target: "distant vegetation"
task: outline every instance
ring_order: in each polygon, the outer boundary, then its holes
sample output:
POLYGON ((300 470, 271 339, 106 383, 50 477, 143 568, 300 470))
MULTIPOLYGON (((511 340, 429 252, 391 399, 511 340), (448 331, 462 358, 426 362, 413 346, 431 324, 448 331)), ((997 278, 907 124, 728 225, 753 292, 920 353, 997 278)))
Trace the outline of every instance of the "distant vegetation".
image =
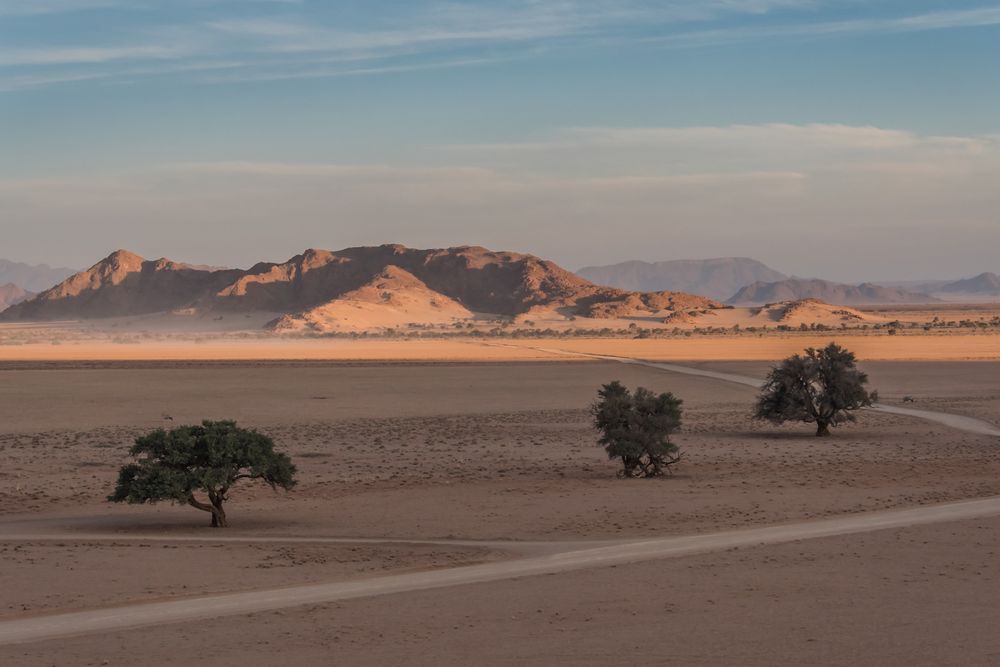
POLYGON ((275 451, 274 443, 270 438, 255 431, 239 428, 234 421, 205 421, 199 426, 181 426, 168 431, 160 429, 137 439, 129 454, 137 460, 121 468, 114 493, 107 498, 111 501, 138 504, 168 500, 211 513, 211 526, 225 528, 228 524, 224 505, 232 486, 242 480, 262 480, 274 488, 291 489, 295 484, 295 467, 287 455, 275 451), (196 492, 205 493, 208 503, 196 498, 196 492))
POLYGON ((681 427, 682 401, 669 393, 656 394, 646 388, 639 388, 633 393, 618 381, 603 385, 598 392, 598 400, 592 407, 594 425, 601 435, 599 442, 605 449, 610 459, 620 459, 623 467, 622 473, 623 477, 655 477, 670 473, 670 467, 681 460, 681 454, 678 448, 670 439, 670 435, 681 427))
POLYGON ((348 332, 301 332, 297 337, 311 339, 452 339, 471 338, 532 339, 555 338, 565 339, 580 338, 671 338, 698 336, 762 336, 767 334, 810 333, 836 331, 864 335, 892 334, 908 330, 914 333, 925 333, 935 330, 978 330, 984 332, 1000 329, 1000 316, 978 319, 946 320, 936 317, 932 322, 916 323, 894 322, 835 326, 819 323, 793 325, 781 324, 754 326, 700 326, 691 328, 673 327, 645 327, 634 323, 627 327, 611 327, 589 328, 582 327, 564 328, 541 327, 525 323, 520 325, 509 320, 499 319, 489 322, 458 322, 447 328, 416 323, 374 331, 348 332))
MULTIPOLYGON (((794 326, 782 324, 754 326, 652 327, 643 326, 559 329, 521 326, 508 320, 480 321, 476 323, 455 323, 446 327, 418 324, 358 332, 305 332, 287 335, 287 339, 317 340, 428 340, 561 339, 672 339, 697 337, 708 338, 757 338, 775 334, 805 336, 834 331, 841 335, 862 336, 881 336, 893 331, 901 335, 996 335, 1000 329, 1000 317, 992 316, 975 319, 948 319, 938 316, 927 322, 891 322, 837 327, 820 323, 794 326)), ((145 342, 166 341, 198 344, 234 340, 249 341, 274 340, 274 334, 268 331, 188 332, 154 331, 139 329, 114 335, 109 341, 116 344, 133 344, 145 342)), ((64 329, 56 331, 48 327, 30 327, 0 328, 0 346, 105 340, 106 333, 89 329, 64 329)), ((113 322, 110 330, 114 331, 123 326, 113 322)))
POLYGON ((772 369, 758 399, 754 415, 758 419, 781 424, 792 420, 817 424, 817 436, 828 436, 830 427, 856 419, 852 412, 872 405, 877 399, 877 393, 866 391, 869 376, 857 369, 855 355, 834 342, 822 349, 808 348, 803 355, 793 355, 772 369))

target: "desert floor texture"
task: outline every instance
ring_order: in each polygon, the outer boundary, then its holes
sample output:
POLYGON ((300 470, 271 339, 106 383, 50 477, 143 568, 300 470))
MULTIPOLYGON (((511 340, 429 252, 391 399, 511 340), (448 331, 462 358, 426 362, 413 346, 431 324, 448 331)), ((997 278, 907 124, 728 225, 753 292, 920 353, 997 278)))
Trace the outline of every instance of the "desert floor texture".
MULTIPOLYGON (((444 342, 433 352, 414 343, 374 342, 327 359, 292 349, 299 360, 207 360, 197 348, 189 361, 127 345, 132 357, 63 354, 29 355, 23 346, 4 348, 0 368, 0 625, 18 619, 223 593, 366 579, 526 558, 596 545, 717 532, 1000 496, 1000 440, 917 419, 869 412, 828 439, 815 439, 809 425, 780 427, 751 422, 752 387, 579 356, 578 352, 681 361, 700 368, 763 377, 771 360, 823 340, 792 336, 710 350, 708 341, 533 341, 496 345, 444 342), (286 495, 250 485, 235 489, 229 508, 232 529, 212 531, 203 512, 168 505, 121 508, 104 502, 133 437, 154 427, 227 417, 271 435, 299 466, 300 486, 286 495), (595 441, 586 410, 600 384, 613 379, 677 394, 685 400, 684 461, 669 480, 621 480, 595 441)), ((0 645, 0 665, 183 664, 659 664, 988 665, 1000 663, 1000 565, 1000 515, 813 539, 176 623, 0 645)), ((996 336, 944 337, 881 337, 852 341, 884 402, 969 416, 1000 424, 1000 347, 996 336)))

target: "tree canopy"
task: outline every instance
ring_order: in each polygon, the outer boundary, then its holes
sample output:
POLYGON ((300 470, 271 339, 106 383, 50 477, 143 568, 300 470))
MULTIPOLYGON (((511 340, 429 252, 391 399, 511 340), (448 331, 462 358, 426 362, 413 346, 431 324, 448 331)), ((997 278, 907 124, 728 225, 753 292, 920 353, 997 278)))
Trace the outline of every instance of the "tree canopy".
POLYGON ((868 375, 857 369, 855 354, 833 343, 821 349, 808 348, 805 352, 788 358, 771 370, 758 398, 754 418, 780 424, 789 421, 799 421, 817 424, 817 437, 830 435, 829 427, 856 420, 853 411, 873 405, 877 400, 877 392, 867 392, 868 375))
POLYGON ((610 459, 621 459, 623 466, 622 475, 626 477, 648 477, 659 476, 670 472, 670 466, 680 462, 681 454, 678 448, 670 439, 670 435, 681 427, 682 401, 669 393, 656 394, 648 389, 640 387, 633 393, 617 380, 602 386, 598 393, 598 401, 594 403, 591 410, 595 427, 600 433, 599 444, 604 447, 610 459))
POLYGON ((295 484, 295 468, 287 454, 276 452, 272 439, 256 431, 239 428, 234 421, 205 421, 196 426, 182 426, 169 430, 159 429, 136 439, 128 454, 136 460, 121 467, 114 493, 107 498, 111 501, 136 504, 157 502, 166 500, 185 504, 210 513, 212 527, 227 527, 224 504, 233 485, 242 480, 262 480, 273 488, 291 489, 295 484), (196 491, 206 494, 208 503, 197 499, 196 491))

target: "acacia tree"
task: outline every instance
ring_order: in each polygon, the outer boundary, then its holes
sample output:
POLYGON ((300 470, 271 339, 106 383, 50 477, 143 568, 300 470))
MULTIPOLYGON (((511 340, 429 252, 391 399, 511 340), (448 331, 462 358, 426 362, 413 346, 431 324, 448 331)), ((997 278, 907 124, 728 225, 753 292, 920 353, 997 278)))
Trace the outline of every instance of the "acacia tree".
POLYGON ((681 427, 682 401, 669 393, 655 394, 646 388, 639 388, 633 393, 617 380, 602 386, 598 393, 598 400, 591 408, 594 426, 600 433, 599 444, 604 447, 610 459, 620 458, 623 466, 622 477, 654 477, 671 473, 670 466, 679 462, 682 456, 677 446, 670 441, 670 435, 681 427))
POLYGON ((234 421, 204 421, 198 426, 181 426, 168 431, 161 429, 137 438, 129 453, 135 460, 121 468, 114 493, 107 500, 132 504, 151 503, 166 500, 182 503, 210 513, 212 527, 228 526, 224 505, 231 487, 240 480, 262 480, 273 488, 291 489, 295 484, 295 467, 287 455, 275 451, 272 439, 253 430, 239 428, 234 421), (196 499, 195 492, 205 492, 208 502, 196 499))
POLYGON ((808 348, 803 355, 793 355, 771 370, 758 398, 754 418, 780 424, 790 420, 817 424, 817 436, 829 436, 831 427, 844 422, 853 422, 856 418, 852 412, 864 407, 869 407, 877 401, 877 392, 869 392, 864 388, 868 381, 868 375, 857 369, 855 354, 831 342, 827 347, 820 349, 808 348))

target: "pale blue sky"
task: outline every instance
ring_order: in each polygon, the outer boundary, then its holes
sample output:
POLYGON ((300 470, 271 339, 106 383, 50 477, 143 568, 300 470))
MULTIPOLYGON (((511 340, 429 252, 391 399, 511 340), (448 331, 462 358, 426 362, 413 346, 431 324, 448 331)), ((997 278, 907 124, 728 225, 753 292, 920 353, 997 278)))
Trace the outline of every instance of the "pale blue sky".
POLYGON ((324 2, 285 0, 0 0, 0 257, 83 266, 118 246, 187 261, 244 265, 260 259, 280 260, 304 248, 399 242, 422 247, 474 243, 546 255, 570 267, 623 260, 751 255, 789 272, 848 280, 960 276, 1000 268, 1000 51, 1000 2, 900 0, 594 0, 462 2, 324 2), (847 238, 850 252, 814 251, 847 238))

